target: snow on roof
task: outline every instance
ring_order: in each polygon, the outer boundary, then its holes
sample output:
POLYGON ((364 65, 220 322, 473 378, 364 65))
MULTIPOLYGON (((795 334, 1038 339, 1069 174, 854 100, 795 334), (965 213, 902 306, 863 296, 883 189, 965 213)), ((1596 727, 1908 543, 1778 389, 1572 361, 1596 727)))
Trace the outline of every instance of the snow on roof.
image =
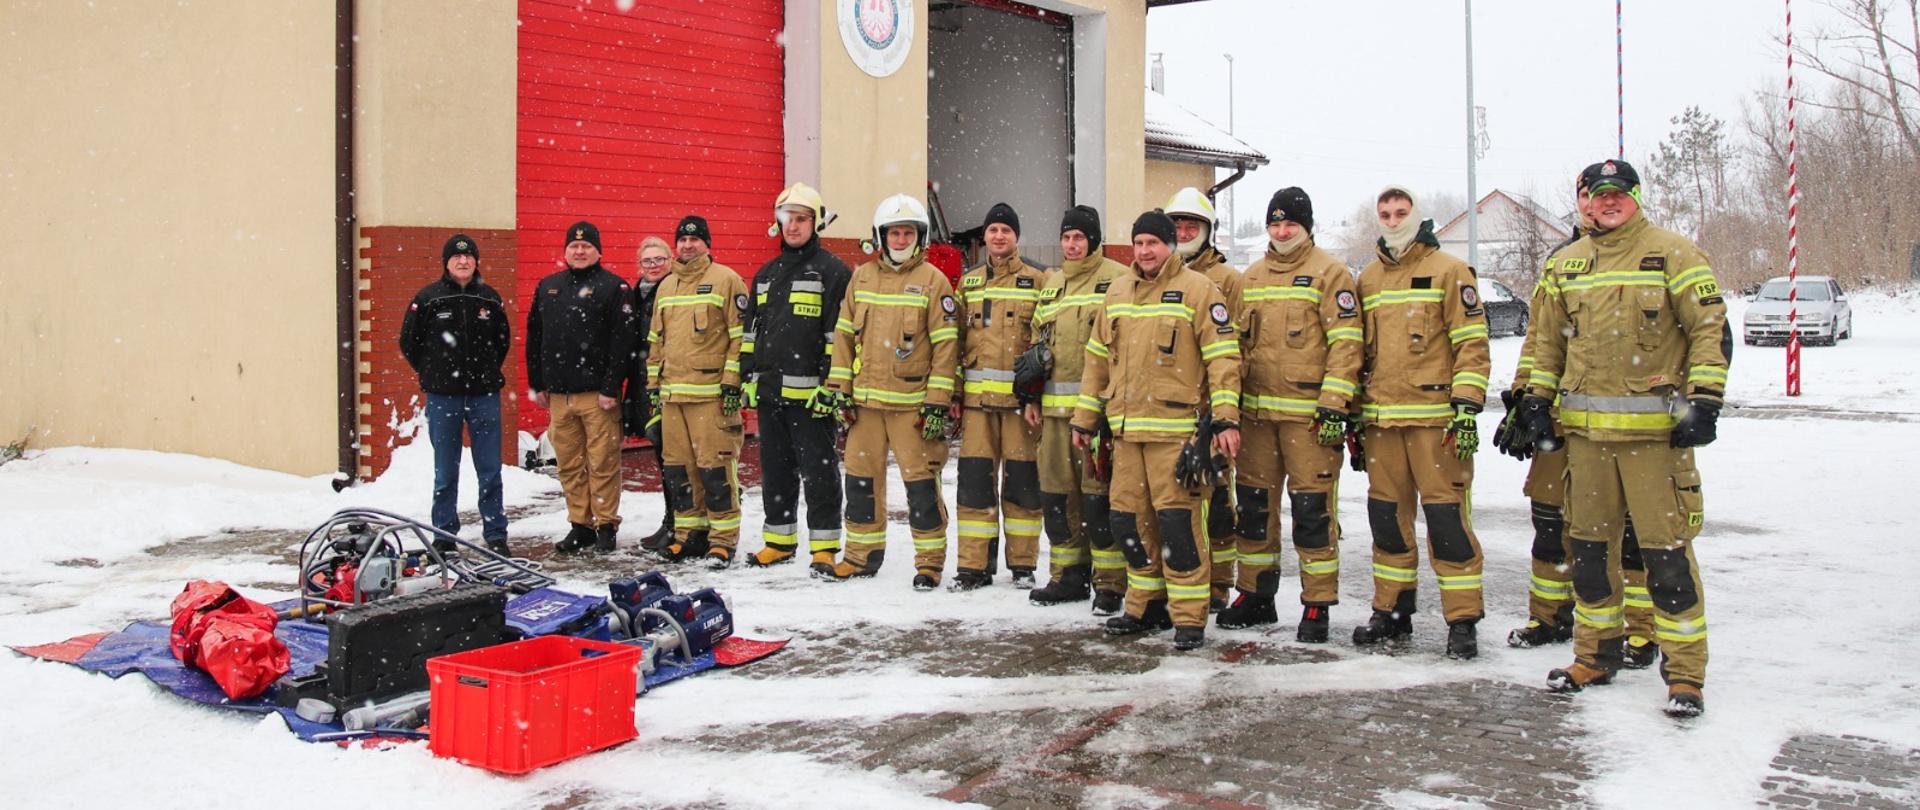
POLYGON ((1263 153, 1149 88, 1146 92, 1145 117, 1145 144, 1148 158, 1230 168, 1266 165, 1270 161, 1263 153))

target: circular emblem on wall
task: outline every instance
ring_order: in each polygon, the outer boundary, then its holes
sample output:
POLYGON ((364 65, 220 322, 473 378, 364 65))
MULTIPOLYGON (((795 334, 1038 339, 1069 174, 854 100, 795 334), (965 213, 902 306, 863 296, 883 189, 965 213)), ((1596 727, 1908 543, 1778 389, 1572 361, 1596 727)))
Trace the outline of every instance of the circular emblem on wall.
POLYGON ((910 53, 915 25, 913 0, 838 0, 838 26, 843 44, 850 58, 863 72, 875 77, 887 77, 898 71, 910 53))

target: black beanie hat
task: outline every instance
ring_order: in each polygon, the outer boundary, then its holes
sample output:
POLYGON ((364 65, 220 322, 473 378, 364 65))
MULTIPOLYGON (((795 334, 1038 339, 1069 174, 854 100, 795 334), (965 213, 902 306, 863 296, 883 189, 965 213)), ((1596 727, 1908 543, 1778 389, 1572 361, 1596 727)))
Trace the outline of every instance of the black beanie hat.
POLYGON ((480 257, 476 241, 464 233, 456 233, 447 240, 443 247, 442 259, 443 269, 449 259, 457 255, 467 255, 473 257, 477 263, 480 257))
POLYGON ((601 236, 596 226, 591 222, 582 220, 569 227, 566 233, 563 245, 568 245, 576 241, 585 241, 593 245, 596 250, 602 250, 601 236))
POLYGON ((1640 185, 1640 179, 1636 169, 1624 160, 1614 159, 1600 162, 1588 166, 1581 174, 1580 187, 1591 194, 1610 188, 1617 189, 1631 194, 1637 191, 1640 185))
POLYGON ((690 236, 696 237, 707 243, 710 249, 712 243, 711 234, 708 222, 703 217, 689 214, 682 219, 675 229, 675 238, 690 236))
POLYGON ((1018 214, 1010 205, 1004 202, 999 202, 990 208, 983 223, 983 227, 996 223, 1005 224, 1018 235, 1021 229, 1018 214))
POLYGON ((1068 231, 1077 230, 1087 237, 1090 243, 1101 245, 1103 238, 1099 213, 1094 207, 1085 205, 1076 205, 1065 212, 1062 217, 1061 230, 1063 235, 1068 231))
POLYGON ((1311 234, 1314 222, 1311 199, 1306 192, 1298 187, 1288 187, 1279 190, 1272 196, 1267 208, 1267 220, 1268 224, 1288 221, 1296 222, 1311 234))
POLYGON ((1177 244, 1176 229, 1172 219, 1160 209, 1154 209, 1140 215, 1133 224, 1131 236, 1151 235, 1156 237, 1169 246, 1177 244))

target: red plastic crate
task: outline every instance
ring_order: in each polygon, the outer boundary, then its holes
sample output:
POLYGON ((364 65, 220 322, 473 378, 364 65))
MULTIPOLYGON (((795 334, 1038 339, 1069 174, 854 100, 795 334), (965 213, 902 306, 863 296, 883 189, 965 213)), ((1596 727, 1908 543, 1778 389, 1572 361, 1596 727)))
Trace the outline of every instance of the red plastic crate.
POLYGON ((547 636, 430 659, 430 750, 436 755, 509 775, 524 773, 635 738, 634 708, 640 648, 561 636, 547 636))

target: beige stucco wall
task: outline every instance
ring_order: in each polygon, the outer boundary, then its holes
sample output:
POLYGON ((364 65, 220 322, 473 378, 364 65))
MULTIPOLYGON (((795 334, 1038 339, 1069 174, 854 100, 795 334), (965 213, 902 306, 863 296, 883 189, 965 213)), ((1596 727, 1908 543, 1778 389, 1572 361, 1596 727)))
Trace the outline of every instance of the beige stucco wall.
POLYGON ((360 226, 421 226, 513 228, 515 220, 517 16, 515 0, 359 0, 356 6, 356 210, 360 226))
POLYGON ((1204 191, 1215 183, 1215 169, 1209 166, 1158 160, 1145 160, 1143 193, 1140 203, 1143 209, 1161 207, 1181 188, 1191 186, 1204 191))
POLYGON ((337 462, 333 217, 333 3, 156 3, 141 0, 8 3, 0 67, 0 139, 9 154, 0 191, 0 346, 0 439, 15 440, 33 426, 32 446, 95 445, 187 452, 303 474, 332 471, 337 462))
POLYGON ((1135 0, 1071 0, 1076 4, 1104 11, 1107 17, 1106 94, 1106 197, 1103 220, 1109 243, 1127 243, 1133 219, 1146 208, 1159 205, 1159 200, 1142 205, 1140 190, 1148 180, 1144 148, 1144 113, 1146 78, 1146 29, 1149 17, 1144 4, 1135 0))
MULTIPOLYGON (((924 0, 914 0, 914 42, 902 67, 889 77, 875 78, 862 71, 847 54, 839 34, 836 3, 831 0, 817 0, 820 94, 819 184, 829 208, 841 215, 822 235, 833 237, 860 238, 870 236, 872 213, 883 198, 905 192, 924 201, 927 181, 927 8, 924 0)), ((789 3, 789 15, 806 5, 789 3)))

